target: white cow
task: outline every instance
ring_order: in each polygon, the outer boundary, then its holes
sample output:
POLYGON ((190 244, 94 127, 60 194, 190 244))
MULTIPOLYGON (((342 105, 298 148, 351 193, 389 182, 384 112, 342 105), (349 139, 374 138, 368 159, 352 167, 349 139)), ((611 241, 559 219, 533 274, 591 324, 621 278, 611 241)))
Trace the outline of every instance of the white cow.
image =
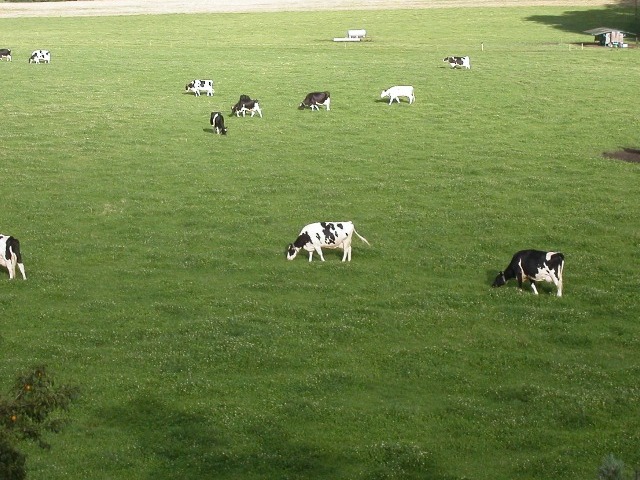
POLYGON ((383 90, 381 94, 381 98, 389 97, 390 99, 389 106, 395 100, 400 103, 399 97, 407 97, 409 101, 409 105, 415 101, 414 88, 413 86, 394 86, 386 90, 383 90))
POLYGON ((37 50, 33 51, 29 59, 29 63, 50 63, 51 56, 49 51, 45 50, 37 50))
POLYGON ((6 267, 9 273, 9 278, 11 279, 15 278, 16 266, 17 265, 21 273, 24 280, 26 280, 25 268, 24 268, 20 251, 20 245, 19 240, 11 236, 0 234, 0 266, 6 267))
POLYGON ((348 221, 346 222, 320 222, 307 225, 303 228, 294 243, 288 245, 286 254, 288 260, 293 260, 299 251, 303 248, 309 252, 309 261, 311 263, 314 251, 317 252, 323 262, 322 248, 336 249, 340 248, 343 249, 343 256, 342 261, 351 261, 351 244, 354 232, 362 241, 369 245, 368 241, 357 233, 352 222, 348 221))
POLYGON ((185 90, 189 92, 193 92, 195 96, 200 96, 200 92, 202 91, 206 92, 207 96, 213 96, 214 92, 213 84, 213 80, 201 80, 195 79, 186 85, 185 90))

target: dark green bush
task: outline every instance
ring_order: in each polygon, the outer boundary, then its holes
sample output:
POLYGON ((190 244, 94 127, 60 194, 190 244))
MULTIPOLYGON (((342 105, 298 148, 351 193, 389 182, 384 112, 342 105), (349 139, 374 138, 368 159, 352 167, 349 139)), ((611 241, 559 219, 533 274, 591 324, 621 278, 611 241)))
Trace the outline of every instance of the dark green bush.
POLYGON ((17 376, 12 390, 6 398, 0 398, 0 478, 4 480, 20 480, 26 478, 25 463, 26 457, 19 451, 17 446, 20 441, 29 440, 36 442, 42 449, 51 447, 42 437, 45 432, 58 432, 67 421, 54 415, 59 411, 66 411, 77 396, 78 392, 76 388, 63 385, 58 387, 44 366, 39 366, 23 374, 17 376))

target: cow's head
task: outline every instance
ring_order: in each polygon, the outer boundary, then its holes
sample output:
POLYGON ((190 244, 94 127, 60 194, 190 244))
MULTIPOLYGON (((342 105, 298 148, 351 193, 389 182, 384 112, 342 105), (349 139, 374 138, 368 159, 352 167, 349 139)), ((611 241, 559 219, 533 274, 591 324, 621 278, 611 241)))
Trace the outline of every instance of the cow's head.
POLYGON ((307 105, 306 106, 304 102, 301 102, 298 108, 300 110, 304 110, 304 109, 307 105))
POLYGON ((492 287, 498 287, 503 286, 506 282, 505 274, 501 271, 496 277, 492 285, 492 287))
POLYGON ((387 90, 383 90, 380 97, 383 98, 387 97, 389 95, 389 91, 387 90))
POLYGON ((300 248, 295 247, 294 244, 289 244, 285 252, 288 261, 289 260, 293 260, 296 256, 300 248))
POLYGON ((187 90, 187 91, 192 88, 194 87, 194 82, 190 82, 190 83, 186 85, 185 90, 187 90))

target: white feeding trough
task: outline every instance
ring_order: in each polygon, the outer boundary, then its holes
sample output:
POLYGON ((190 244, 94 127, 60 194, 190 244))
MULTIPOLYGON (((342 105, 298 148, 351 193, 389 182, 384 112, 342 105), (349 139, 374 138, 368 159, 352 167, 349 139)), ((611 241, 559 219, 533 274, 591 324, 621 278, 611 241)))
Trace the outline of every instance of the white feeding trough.
POLYGON ((362 29, 347 30, 347 37, 338 37, 333 39, 333 41, 338 42, 358 42, 364 40, 366 36, 366 30, 362 29))

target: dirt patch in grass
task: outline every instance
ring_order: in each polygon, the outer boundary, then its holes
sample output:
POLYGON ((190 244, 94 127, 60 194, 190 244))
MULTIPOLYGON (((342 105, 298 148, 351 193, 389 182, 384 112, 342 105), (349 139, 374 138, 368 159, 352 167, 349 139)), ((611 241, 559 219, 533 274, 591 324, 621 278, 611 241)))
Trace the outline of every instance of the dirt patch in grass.
POLYGON ((21 17, 140 15, 146 14, 194 13, 249 12, 292 11, 342 10, 399 9, 447 8, 541 6, 569 6, 596 7, 619 4, 622 0, 225 0, 207 0, 203 1, 183 0, 87 0, 52 2, 37 2, 17 3, 0 1, 0 18, 21 17))
POLYGON ((632 163, 640 163, 640 149, 630 148, 623 148, 622 150, 614 152, 607 152, 603 153, 603 157, 607 158, 620 160, 632 163))

